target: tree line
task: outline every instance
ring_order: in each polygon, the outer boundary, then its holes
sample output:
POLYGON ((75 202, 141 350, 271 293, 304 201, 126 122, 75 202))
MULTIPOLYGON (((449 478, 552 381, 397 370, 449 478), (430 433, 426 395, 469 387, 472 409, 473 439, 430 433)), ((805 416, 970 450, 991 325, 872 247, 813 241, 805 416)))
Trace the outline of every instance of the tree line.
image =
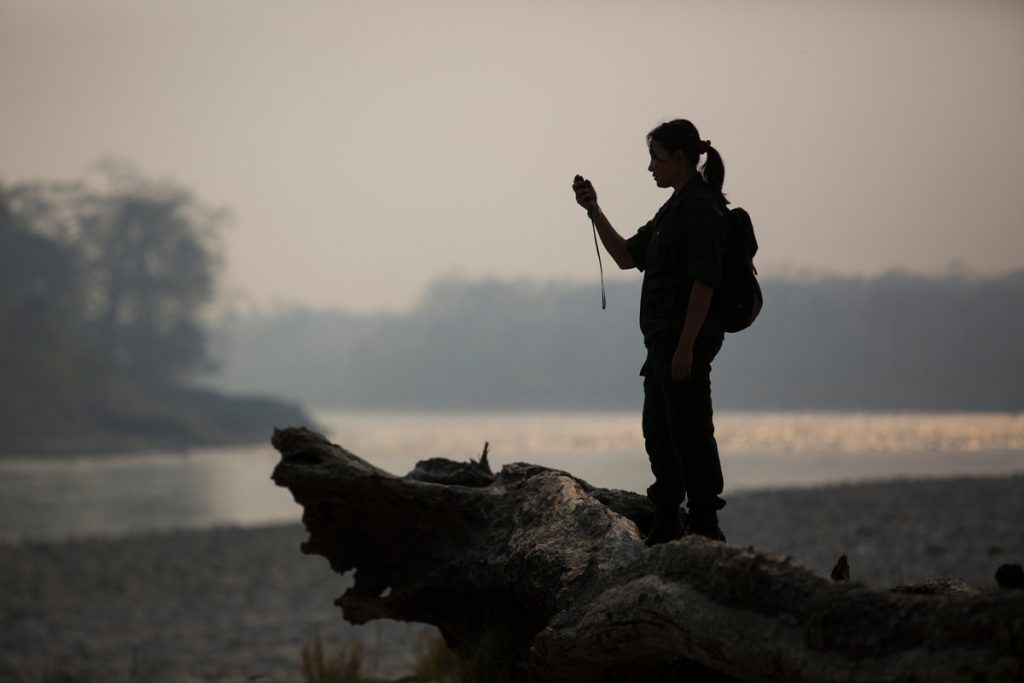
POLYGON ((223 417, 238 410, 227 398, 189 389, 189 379, 213 367, 204 309, 213 300, 220 261, 218 234, 228 214, 201 202, 188 190, 171 182, 151 180, 126 163, 104 163, 96 179, 60 183, 38 182, 0 186, 0 334, 3 340, 0 371, 0 452, 96 449, 237 439, 244 417, 235 414, 236 425, 225 424, 223 417), (198 405, 205 405, 210 415, 199 415, 198 405))
MULTIPOLYGON (((407 409, 636 409, 642 396, 639 371, 645 355, 636 320, 640 278, 609 283, 608 310, 601 311, 596 286, 558 283, 440 280, 433 285, 410 312, 398 315, 364 315, 296 309, 222 320, 216 330, 227 352, 216 382, 221 386, 250 390, 271 386, 295 399, 325 407, 407 409)), ((876 277, 763 278, 765 309, 752 328, 727 338, 713 369, 713 396, 717 407, 743 409, 927 410, 1024 410, 1024 271, 982 277, 954 274, 926 276, 895 272, 876 277)))

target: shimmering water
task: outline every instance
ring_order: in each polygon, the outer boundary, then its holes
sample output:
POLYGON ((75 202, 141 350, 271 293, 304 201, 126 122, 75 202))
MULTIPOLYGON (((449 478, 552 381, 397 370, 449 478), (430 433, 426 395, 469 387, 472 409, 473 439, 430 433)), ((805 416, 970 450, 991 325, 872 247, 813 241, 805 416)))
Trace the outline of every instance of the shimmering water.
MULTIPOLYGON (((119 534, 142 530, 234 524, 246 525, 298 520, 302 512, 285 490, 276 488, 268 478, 278 458, 270 445, 191 450, 187 452, 55 458, 10 458, 0 461, 0 540, 119 534)), ((906 477, 1024 473, 1024 415, 997 413, 892 414, 870 413, 772 413, 724 412, 715 416, 728 493, 744 489, 906 477)), ((479 456, 485 441, 490 443, 490 461, 495 470, 512 461, 528 461, 572 472, 594 484, 642 492, 651 481, 637 413, 378 413, 327 413, 316 415, 336 442, 394 474, 405 474, 420 459, 437 456, 460 460, 479 456)))

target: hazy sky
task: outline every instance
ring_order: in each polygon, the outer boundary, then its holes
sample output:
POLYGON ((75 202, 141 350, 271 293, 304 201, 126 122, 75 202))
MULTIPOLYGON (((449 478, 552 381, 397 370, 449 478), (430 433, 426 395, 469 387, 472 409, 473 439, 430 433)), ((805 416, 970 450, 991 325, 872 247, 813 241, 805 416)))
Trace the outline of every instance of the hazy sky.
POLYGON ((1024 1, 1009 0, 673 2, 457 2, 296 2, 253 0, 0 0, 0 182, 75 178, 105 155, 135 161, 147 174, 176 180, 211 205, 230 207, 235 218, 226 236, 226 286, 236 301, 267 305, 290 302, 364 310, 407 307, 437 275, 597 279, 589 222, 568 188, 577 171, 593 179, 606 214, 624 235, 646 222, 665 198, 646 172, 645 132, 665 119, 689 117, 724 155, 727 194, 752 212, 762 247, 762 272, 810 270, 870 274, 897 267, 924 272, 945 271, 953 263, 981 273, 1024 267, 1024 1))

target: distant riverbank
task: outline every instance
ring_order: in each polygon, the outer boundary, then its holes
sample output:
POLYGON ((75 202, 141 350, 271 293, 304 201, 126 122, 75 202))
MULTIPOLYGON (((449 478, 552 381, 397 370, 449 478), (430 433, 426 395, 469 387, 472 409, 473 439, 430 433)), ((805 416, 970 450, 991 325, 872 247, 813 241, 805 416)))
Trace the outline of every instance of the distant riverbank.
POLYGON ((176 451, 198 447, 267 443, 275 426, 307 425, 316 428, 316 423, 301 406, 269 397, 232 395, 205 389, 174 387, 162 387, 145 391, 136 391, 119 401, 112 401, 108 393, 95 401, 81 400, 73 411, 63 412, 50 411, 44 406, 37 407, 30 416, 0 433, 0 456, 36 456, 144 453, 176 451))

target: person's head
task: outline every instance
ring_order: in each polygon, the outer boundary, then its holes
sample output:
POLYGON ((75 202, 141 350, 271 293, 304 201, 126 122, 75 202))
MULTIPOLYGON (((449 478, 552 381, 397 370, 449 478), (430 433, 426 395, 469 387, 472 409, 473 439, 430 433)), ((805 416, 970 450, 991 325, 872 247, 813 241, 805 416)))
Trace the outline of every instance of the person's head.
POLYGON ((706 160, 699 170, 700 174, 711 188, 721 194, 724 180, 724 164, 720 155, 711 145, 709 141, 702 141, 696 128, 689 120, 677 119, 659 125, 648 133, 646 138, 651 158, 651 162, 648 168, 652 173, 659 187, 678 187, 681 179, 686 180, 698 171, 697 166, 701 154, 706 154, 706 160))

